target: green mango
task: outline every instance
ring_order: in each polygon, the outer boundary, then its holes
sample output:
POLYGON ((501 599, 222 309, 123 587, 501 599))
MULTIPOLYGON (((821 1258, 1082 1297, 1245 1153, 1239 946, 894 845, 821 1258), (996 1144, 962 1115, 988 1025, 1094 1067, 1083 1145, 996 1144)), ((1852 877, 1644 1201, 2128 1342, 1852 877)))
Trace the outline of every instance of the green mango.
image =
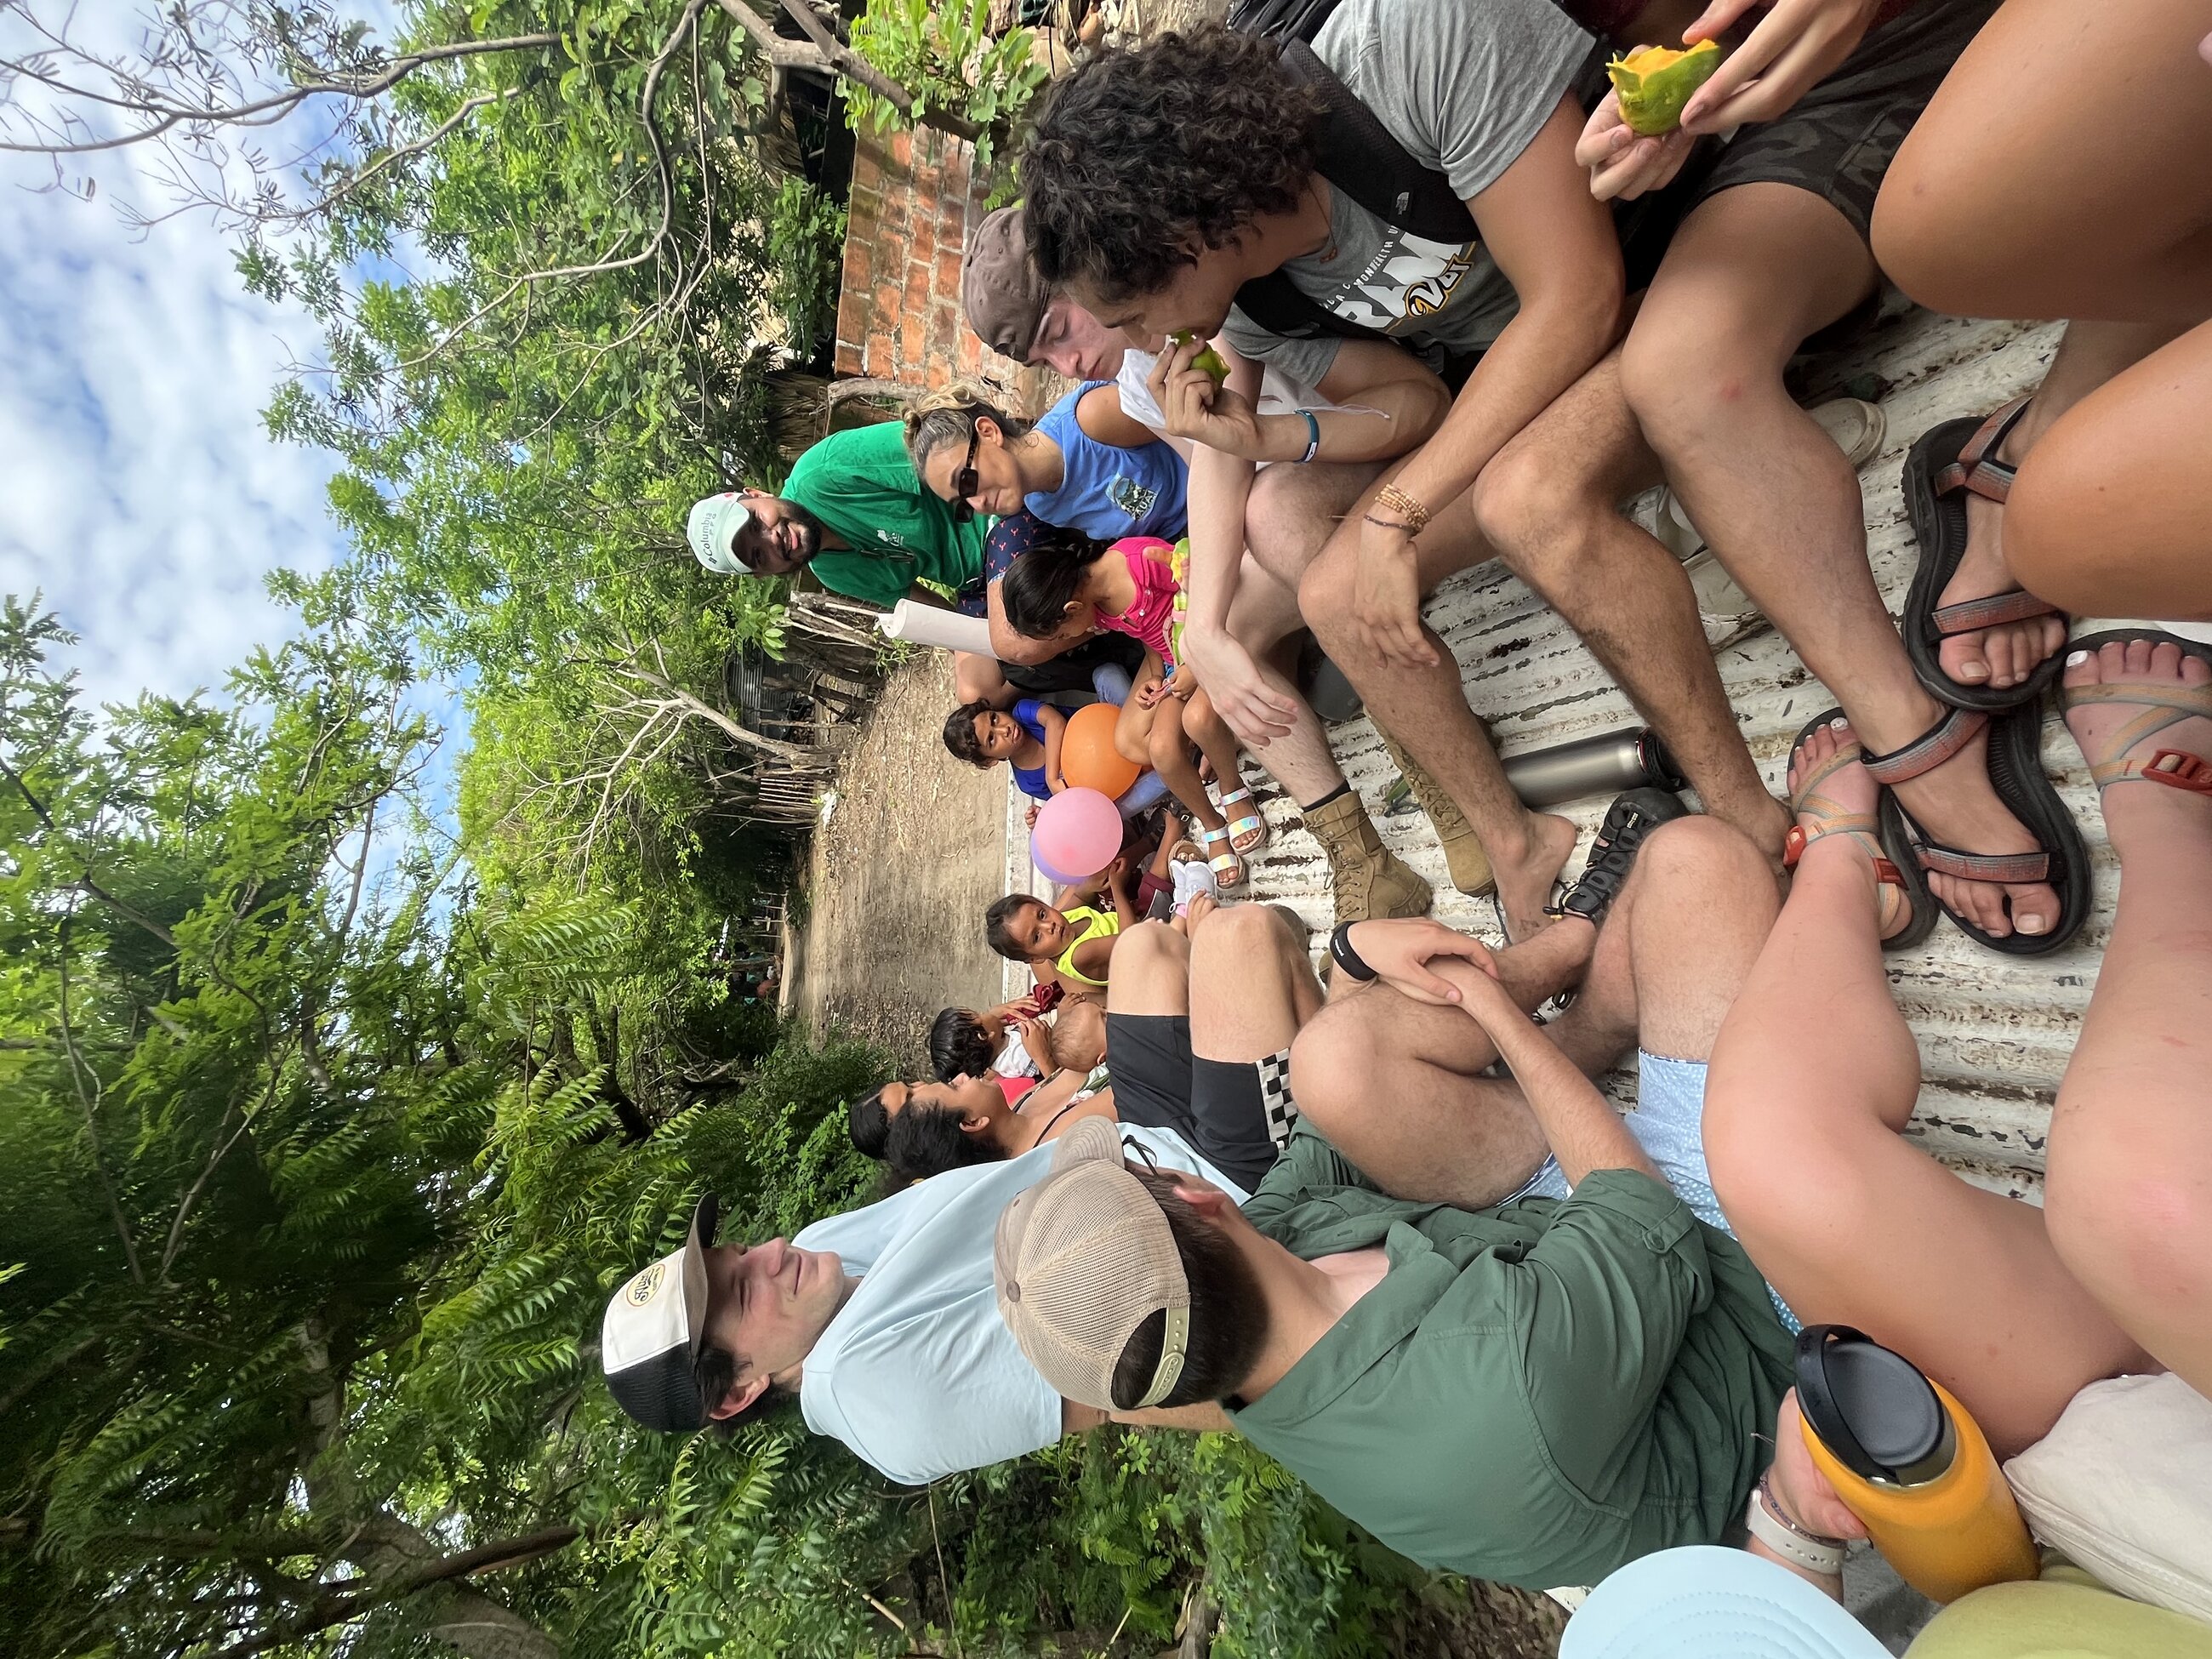
POLYGON ((1639 136, 1658 137, 1676 130, 1686 102, 1719 66, 1723 55, 1717 43, 1707 40, 1686 51, 1645 46, 1608 63, 1607 74, 1618 94, 1620 107, 1628 126, 1639 136))
MULTIPOLYGON (((1218 385, 1224 383, 1229 373, 1229 366, 1216 349, 1209 343, 1191 361, 1191 366, 1207 374, 1218 385)), ((1171 348, 1184 345, 1194 337, 1188 331, 1176 331, 1167 335, 1167 342, 1171 348)))

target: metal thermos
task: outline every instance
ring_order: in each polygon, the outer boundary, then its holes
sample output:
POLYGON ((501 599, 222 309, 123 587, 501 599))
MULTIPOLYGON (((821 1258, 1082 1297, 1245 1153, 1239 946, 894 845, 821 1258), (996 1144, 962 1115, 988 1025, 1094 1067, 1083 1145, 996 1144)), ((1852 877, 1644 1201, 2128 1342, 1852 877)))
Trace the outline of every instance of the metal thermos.
POLYGON ((1656 732, 1646 726, 1598 734, 1559 745, 1514 756, 1502 763, 1506 779, 1521 799, 1531 808, 1546 808, 1565 802, 1645 787, 1680 791, 1686 784, 1656 732))
POLYGON ((1875 1546, 1906 1583, 1936 1601, 1947 1603, 1986 1584, 2037 1577, 2039 1557, 2002 1472, 1974 1419, 1958 1401, 1903 1358, 1848 1326, 1806 1327, 1797 1340, 1796 1370, 1803 1437, 1815 1465, 1863 1525, 1875 1546))

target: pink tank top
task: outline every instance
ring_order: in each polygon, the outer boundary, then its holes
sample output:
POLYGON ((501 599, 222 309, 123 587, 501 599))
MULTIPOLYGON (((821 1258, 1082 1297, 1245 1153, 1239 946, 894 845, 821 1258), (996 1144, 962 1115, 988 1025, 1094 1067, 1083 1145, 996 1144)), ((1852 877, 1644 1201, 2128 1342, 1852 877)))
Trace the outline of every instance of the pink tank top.
POLYGON ((1156 537, 1128 537, 1113 543, 1107 552, 1123 557, 1136 587, 1136 599, 1119 617, 1098 613, 1101 625, 1134 638, 1158 655, 1166 672, 1171 675, 1176 668, 1170 631, 1180 586, 1170 564, 1149 556, 1153 552, 1170 553, 1172 544, 1156 537))

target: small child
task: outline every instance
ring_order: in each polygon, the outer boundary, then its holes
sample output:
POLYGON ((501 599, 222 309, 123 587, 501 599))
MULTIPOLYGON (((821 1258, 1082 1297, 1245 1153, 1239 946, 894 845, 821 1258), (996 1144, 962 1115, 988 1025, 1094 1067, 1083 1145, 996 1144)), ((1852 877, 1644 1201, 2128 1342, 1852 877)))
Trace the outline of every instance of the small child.
POLYGON ((986 914, 987 941, 996 955, 1030 965, 1040 981, 1062 983, 1071 995, 1105 988, 1111 954, 1120 933, 1139 920, 1130 896, 1128 860, 1118 858, 1106 872, 1111 908, 1078 904, 1064 911, 1027 894, 1010 894, 992 903, 986 914))
POLYGON ((939 1082, 983 1073, 1034 1081, 1056 1067, 1089 1073, 1103 1057, 1103 1012, 1094 1000, 1082 1000, 1064 1003, 1056 1024, 1046 1024, 1035 998, 1024 998, 982 1011, 946 1008, 935 1018, 928 1039, 932 1069, 939 1082))
MULTIPOLYGON (((1002 761, 1009 765, 1018 787, 1036 803, 1042 803, 1068 787, 1060 770, 1060 752, 1067 717, 1056 707, 1032 697, 1018 701, 1011 711, 1002 711, 980 702, 961 705, 947 717, 943 736, 947 750, 956 757, 986 770, 1002 761)), ((1033 826, 1038 807, 1030 806, 1028 818, 1033 826)))
POLYGON ((1000 581, 1006 623, 1022 636, 1071 646, 1101 628, 1127 634, 1147 647, 1138 686, 1121 710, 1115 745, 1127 759, 1151 763, 1199 826, 1199 838, 1221 889, 1240 888, 1247 876, 1242 855, 1267 845, 1268 828, 1252 804, 1251 790, 1238 782, 1239 746, 1188 666, 1176 661, 1176 612, 1182 592, 1170 545, 1154 538, 1131 537, 1108 546, 1075 532, 1054 529, 1042 536, 1000 581), (1218 808, 1199 776, 1189 750, 1194 740, 1225 788, 1218 808), (1246 809, 1227 822, 1223 812, 1241 804, 1246 809))

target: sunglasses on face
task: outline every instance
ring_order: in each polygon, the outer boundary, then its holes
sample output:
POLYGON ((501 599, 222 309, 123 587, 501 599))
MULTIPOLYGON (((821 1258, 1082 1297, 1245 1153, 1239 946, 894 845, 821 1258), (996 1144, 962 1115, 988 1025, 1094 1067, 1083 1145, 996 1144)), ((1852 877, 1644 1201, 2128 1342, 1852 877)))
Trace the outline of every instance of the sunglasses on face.
POLYGON ((972 428, 962 466, 953 475, 955 499, 952 504, 952 516, 956 523, 964 524, 974 520, 975 510, 969 498, 979 489, 979 477, 975 464, 980 434, 978 430, 972 428))

